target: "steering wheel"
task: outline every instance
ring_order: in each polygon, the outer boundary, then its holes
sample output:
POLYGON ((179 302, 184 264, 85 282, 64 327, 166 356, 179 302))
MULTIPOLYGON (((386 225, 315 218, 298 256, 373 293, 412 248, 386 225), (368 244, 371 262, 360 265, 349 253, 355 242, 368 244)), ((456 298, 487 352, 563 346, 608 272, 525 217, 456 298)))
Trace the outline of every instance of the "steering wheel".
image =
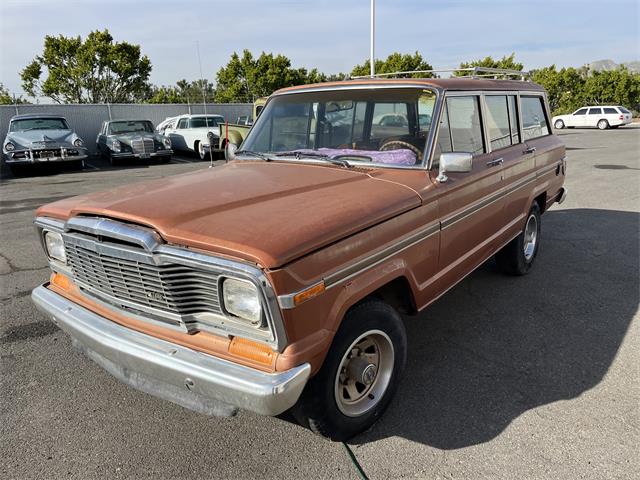
POLYGON ((394 139, 383 142, 379 149, 381 151, 386 151, 400 149, 407 149, 413 152, 416 156, 417 162, 422 162, 422 151, 412 144, 408 142, 401 140, 394 139))

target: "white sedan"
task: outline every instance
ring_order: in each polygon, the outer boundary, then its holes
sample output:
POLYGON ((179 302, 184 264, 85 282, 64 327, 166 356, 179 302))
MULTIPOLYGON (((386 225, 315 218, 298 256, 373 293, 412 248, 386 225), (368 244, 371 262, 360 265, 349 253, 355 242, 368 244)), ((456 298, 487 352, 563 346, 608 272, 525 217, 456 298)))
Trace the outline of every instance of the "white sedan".
POLYGON ((552 120, 553 125, 557 129, 580 127, 596 127, 602 130, 610 128, 614 128, 631 123, 632 119, 632 115, 630 111, 623 107, 619 106, 590 106, 581 108, 571 114, 554 116, 552 120))
POLYGON ((198 153, 203 160, 205 157, 205 153, 201 146, 205 144, 213 143, 216 147, 219 143, 220 129, 220 125, 225 123, 224 116, 212 114, 187 114, 167 119, 155 128, 170 139, 174 149, 198 153), (213 139, 208 138, 211 131, 213 139))

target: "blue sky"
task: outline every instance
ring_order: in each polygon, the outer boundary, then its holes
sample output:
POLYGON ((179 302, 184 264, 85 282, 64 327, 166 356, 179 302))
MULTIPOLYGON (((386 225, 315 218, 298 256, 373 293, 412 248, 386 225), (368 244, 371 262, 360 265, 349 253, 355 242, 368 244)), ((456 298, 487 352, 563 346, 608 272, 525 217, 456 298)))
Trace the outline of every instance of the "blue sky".
MULTIPOLYGON (((108 28, 116 39, 139 44, 153 63, 151 82, 158 84, 172 84, 182 78, 200 78, 196 49, 199 41, 204 76, 212 79, 234 50, 250 49, 255 53, 262 51, 281 53, 291 58, 294 66, 316 67, 325 72, 346 72, 369 56, 369 0, 171 0, 0 0, 0 81, 12 92, 21 93, 18 71, 41 51, 45 34, 86 35, 90 30, 108 28)), ((640 59, 640 9, 638 0, 593 0, 521 1, 517 0, 419 1, 377 0, 377 57, 383 57, 394 51, 409 52, 418 51, 437 68, 456 66, 461 62, 490 55, 500 56, 514 52, 527 69, 553 64, 561 66, 578 66, 591 61, 609 58, 621 62, 640 59)))

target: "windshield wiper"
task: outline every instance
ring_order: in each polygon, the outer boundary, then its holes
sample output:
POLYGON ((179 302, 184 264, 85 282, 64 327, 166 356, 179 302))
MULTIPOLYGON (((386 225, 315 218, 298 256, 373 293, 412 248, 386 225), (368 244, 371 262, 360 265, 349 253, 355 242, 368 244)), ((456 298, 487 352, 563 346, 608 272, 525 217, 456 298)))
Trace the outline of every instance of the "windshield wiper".
POLYGON ((299 160, 303 157, 307 157, 316 158, 321 160, 326 161, 335 165, 340 165, 350 169, 351 165, 347 160, 335 157, 331 157, 325 154, 317 152, 295 151, 287 151, 285 152, 281 152, 275 153, 275 156, 282 157, 292 156, 299 160))
POLYGON ((271 159, 266 155, 262 153, 249 150, 239 150, 235 152, 235 155, 245 155, 254 157, 262 159, 266 161, 270 161, 271 159))

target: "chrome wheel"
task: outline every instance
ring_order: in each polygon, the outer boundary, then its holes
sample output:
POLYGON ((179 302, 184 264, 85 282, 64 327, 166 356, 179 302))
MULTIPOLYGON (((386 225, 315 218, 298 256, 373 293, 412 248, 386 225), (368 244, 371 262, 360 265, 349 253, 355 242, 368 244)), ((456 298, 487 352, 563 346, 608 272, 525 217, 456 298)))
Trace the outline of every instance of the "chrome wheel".
POLYGON ((563 129, 564 127, 565 126, 563 121, 561 120, 557 120, 554 125, 556 129, 563 129))
POLYGON ((389 385, 394 366, 394 350, 392 342, 387 334, 379 330, 370 330, 359 336, 349 347, 343 356, 337 371, 334 389, 335 399, 339 410, 346 416, 353 417, 363 415, 374 407, 382 398, 389 385))
POLYGON ((524 234, 524 240, 523 245, 525 259, 527 262, 531 260, 535 252, 536 247, 537 243, 538 229, 538 223, 537 219, 535 215, 530 215, 527 222, 524 234))
POLYGON ((600 120, 597 125, 599 129, 603 130, 608 128, 609 125, 607 121, 603 119, 604 120, 600 120))

